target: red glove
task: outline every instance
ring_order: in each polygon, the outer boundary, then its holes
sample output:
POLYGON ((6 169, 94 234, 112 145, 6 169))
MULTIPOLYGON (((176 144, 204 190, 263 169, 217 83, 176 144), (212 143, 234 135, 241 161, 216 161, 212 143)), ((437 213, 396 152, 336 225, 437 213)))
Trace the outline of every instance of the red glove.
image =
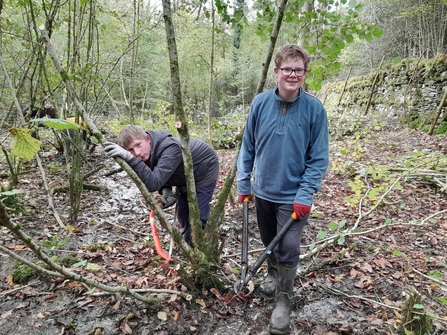
POLYGON ((252 196, 251 194, 247 195, 243 195, 239 194, 238 197, 239 202, 241 202, 241 203, 245 201, 243 200, 247 197, 249 202, 251 199, 252 201, 252 196))
POLYGON ((293 207, 294 211, 298 218, 300 218, 304 216, 309 213, 310 213, 311 209, 311 207, 306 205, 295 203, 293 203, 293 207))

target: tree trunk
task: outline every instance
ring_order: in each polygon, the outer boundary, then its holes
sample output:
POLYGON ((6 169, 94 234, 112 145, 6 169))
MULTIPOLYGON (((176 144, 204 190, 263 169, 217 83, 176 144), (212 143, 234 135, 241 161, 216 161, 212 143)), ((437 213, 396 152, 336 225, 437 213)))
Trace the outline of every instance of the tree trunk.
POLYGON ((191 151, 189 145, 188 121, 183 106, 180 79, 180 75, 175 33, 174 26, 172 20, 171 4, 170 0, 162 0, 163 10, 163 16, 165 24, 167 43, 169 52, 169 56, 171 77, 171 83, 173 103, 176 120, 176 127, 180 135, 182 153, 183 157, 188 194, 188 204, 190 215, 190 219, 192 239, 196 249, 200 250, 204 243, 202 225, 199 214, 196 192, 191 151))
POLYGON ((215 2, 211 1, 211 18, 212 22, 211 33, 211 41, 210 64, 210 72, 209 85, 208 108, 208 142, 211 146, 213 145, 212 140, 212 121, 213 99, 213 88, 214 66, 214 59, 215 37, 215 12, 214 3, 215 2))
POLYGON ((432 124, 428 133, 430 135, 432 135, 437 122, 439 117, 440 116, 444 105, 447 99, 447 87, 446 90, 445 89, 443 97, 441 100, 434 118, 432 124))
POLYGON ((287 0, 280 0, 278 4, 278 8, 277 13, 274 24, 273 30, 270 38, 270 42, 265 59, 263 65, 260 79, 256 91, 256 95, 262 92, 264 88, 270 64, 275 47, 278 36, 287 4, 287 0))

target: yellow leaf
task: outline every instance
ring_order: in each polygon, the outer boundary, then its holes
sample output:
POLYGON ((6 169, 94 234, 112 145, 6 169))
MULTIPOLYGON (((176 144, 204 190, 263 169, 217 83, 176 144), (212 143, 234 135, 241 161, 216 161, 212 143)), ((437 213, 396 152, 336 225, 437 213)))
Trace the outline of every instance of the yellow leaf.
POLYGON ((160 312, 159 313, 158 311, 157 316, 160 320, 165 321, 168 319, 167 313, 162 311, 160 312))
POLYGON ((197 299, 194 301, 202 307, 200 308, 205 308, 206 306, 203 300, 201 299, 197 299))
POLYGON ((32 129, 22 128, 14 128, 9 130, 13 136, 10 145, 11 153, 16 156, 27 161, 31 160, 36 154, 40 148, 41 142, 31 136, 32 129))
POLYGON ((93 263, 89 263, 89 265, 88 263, 85 269, 88 270, 97 270, 101 269, 101 265, 93 263))

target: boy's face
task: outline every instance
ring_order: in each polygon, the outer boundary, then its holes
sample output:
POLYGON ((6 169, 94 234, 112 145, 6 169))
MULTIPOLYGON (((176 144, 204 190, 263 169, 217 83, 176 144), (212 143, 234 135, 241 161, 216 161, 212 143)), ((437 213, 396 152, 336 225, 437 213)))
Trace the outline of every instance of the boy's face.
POLYGON ((283 61, 280 67, 275 67, 274 70, 278 83, 279 96, 285 101, 289 101, 297 97, 299 90, 307 75, 307 71, 304 66, 304 63, 302 59, 287 59, 283 61), (290 70, 295 70, 290 75, 286 75, 282 72, 290 72, 290 70))
POLYGON ((125 149, 129 151, 130 151, 131 154, 136 157, 140 157, 145 162, 149 161, 151 149, 151 145, 150 136, 148 135, 147 134, 145 139, 136 139, 132 141, 130 145, 125 149))

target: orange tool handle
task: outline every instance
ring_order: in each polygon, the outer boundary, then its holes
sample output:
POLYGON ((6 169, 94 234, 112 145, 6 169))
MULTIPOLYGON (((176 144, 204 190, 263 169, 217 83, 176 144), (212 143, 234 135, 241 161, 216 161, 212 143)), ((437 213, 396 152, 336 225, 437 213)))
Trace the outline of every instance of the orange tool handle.
POLYGON ((172 260, 171 259, 171 255, 165 253, 164 252, 161 247, 161 245, 158 234, 157 228, 155 222, 155 214, 153 209, 150 213, 150 217, 149 221, 151 226, 151 231, 155 246, 158 255, 164 259, 168 261, 172 260))

